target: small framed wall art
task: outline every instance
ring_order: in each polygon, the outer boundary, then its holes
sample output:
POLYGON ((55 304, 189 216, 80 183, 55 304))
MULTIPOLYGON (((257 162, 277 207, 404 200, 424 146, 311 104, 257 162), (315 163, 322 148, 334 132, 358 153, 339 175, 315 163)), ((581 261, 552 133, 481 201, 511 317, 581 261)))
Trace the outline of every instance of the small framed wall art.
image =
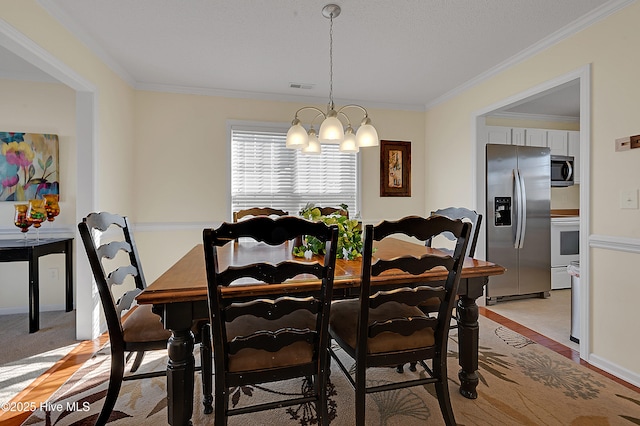
POLYGON ((59 145, 58 136, 53 134, 44 134, 9 132, 0 132, 0 201, 26 201, 30 199, 40 198, 45 194, 59 194, 59 145))
POLYGON ((411 142, 401 141, 393 141, 381 140, 380 147, 380 197, 411 197, 411 142))

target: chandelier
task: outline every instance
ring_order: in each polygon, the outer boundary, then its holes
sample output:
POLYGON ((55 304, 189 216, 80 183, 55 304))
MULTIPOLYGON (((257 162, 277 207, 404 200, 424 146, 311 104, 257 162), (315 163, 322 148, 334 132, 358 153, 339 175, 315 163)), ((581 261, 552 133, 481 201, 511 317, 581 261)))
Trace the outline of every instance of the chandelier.
POLYGON ((358 152, 360 147, 379 146, 377 131, 373 126, 365 108, 359 105, 352 104, 343 106, 336 111, 333 99, 333 19, 340 15, 341 7, 335 4, 328 4, 322 8, 322 15, 330 20, 329 42, 330 46, 329 54, 330 64, 329 83, 330 81, 329 101, 326 113, 315 107, 308 106, 300 108, 296 113, 286 137, 286 147, 294 149, 301 149, 303 153, 317 154, 321 152, 321 143, 340 144, 340 151, 347 152, 358 152), (349 108, 358 109, 365 114, 356 133, 354 131, 351 122, 345 112, 349 108), (303 110, 312 110, 316 113, 307 130, 303 127, 298 116, 303 110), (323 118, 317 134, 314 128, 314 124, 318 118, 323 118), (345 130, 342 120, 346 122, 345 130))

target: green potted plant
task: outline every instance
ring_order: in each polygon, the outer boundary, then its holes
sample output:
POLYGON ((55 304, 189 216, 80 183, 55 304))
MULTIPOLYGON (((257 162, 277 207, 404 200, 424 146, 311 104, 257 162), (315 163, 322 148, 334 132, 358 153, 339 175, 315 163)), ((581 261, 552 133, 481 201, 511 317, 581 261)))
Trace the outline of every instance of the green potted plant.
MULTIPOLYGON (((332 214, 327 216, 323 216, 318 208, 312 203, 308 203, 299 213, 301 217, 314 221, 319 220, 328 225, 337 225, 339 233, 337 258, 352 260, 361 256, 363 245, 361 223, 356 219, 349 219, 346 215, 338 214, 332 214)), ((313 254, 325 255, 325 244, 313 237, 305 237, 301 245, 294 247, 293 252, 294 256, 299 257, 303 257, 313 254)), ((344 211, 348 212, 348 206, 344 204, 339 205, 344 211)))

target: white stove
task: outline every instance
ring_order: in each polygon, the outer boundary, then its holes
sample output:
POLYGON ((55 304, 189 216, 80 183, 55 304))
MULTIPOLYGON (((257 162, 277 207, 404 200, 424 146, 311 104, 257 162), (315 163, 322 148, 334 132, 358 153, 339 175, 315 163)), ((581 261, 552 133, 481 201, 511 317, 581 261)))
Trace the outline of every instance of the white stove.
POLYGON ((567 216, 565 217, 557 217, 551 218, 551 290, 556 289, 571 288, 571 283, 570 276, 567 271, 567 267, 571 261, 579 261, 579 216, 567 216))

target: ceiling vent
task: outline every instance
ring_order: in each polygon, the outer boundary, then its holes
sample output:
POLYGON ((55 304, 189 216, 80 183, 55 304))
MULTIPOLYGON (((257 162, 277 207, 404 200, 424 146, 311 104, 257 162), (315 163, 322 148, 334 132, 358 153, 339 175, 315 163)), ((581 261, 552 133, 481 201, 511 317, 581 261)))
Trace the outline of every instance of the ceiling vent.
POLYGON ((296 83, 290 83, 290 88, 299 89, 312 89, 314 86, 314 84, 296 83))

